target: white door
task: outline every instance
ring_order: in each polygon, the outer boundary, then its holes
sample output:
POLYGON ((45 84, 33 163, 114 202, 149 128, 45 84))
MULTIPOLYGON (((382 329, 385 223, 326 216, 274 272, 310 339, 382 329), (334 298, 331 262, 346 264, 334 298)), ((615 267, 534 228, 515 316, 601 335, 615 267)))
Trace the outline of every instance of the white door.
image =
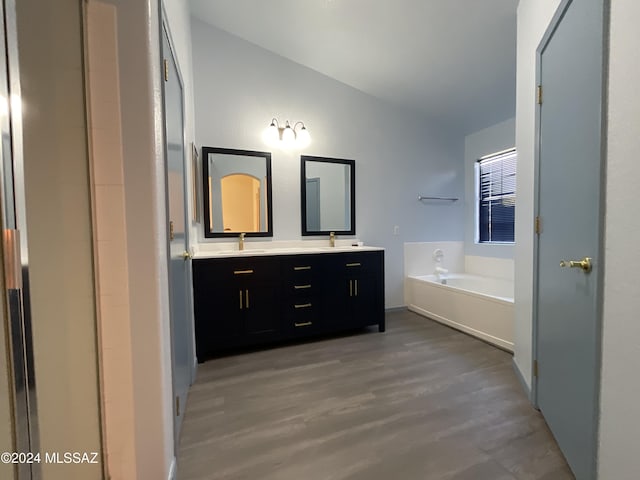
POLYGON ((188 250, 188 236, 189 220, 186 207, 185 186, 185 164, 183 101, 183 88, 166 29, 163 28, 164 115, 166 147, 167 186, 170 247, 169 274, 171 317, 172 366, 174 397, 174 431, 176 446, 178 441, 186 403, 187 394, 191 383, 194 354, 193 349, 190 267, 189 257, 185 255, 188 250))
POLYGON ((603 0, 577 0, 564 3, 539 50, 539 78, 543 89, 539 115, 538 212, 541 218, 541 232, 538 237, 537 268, 537 327, 536 354, 538 369, 536 387, 537 403, 577 479, 595 479, 596 426, 599 377, 599 288, 602 266, 600 242, 601 212, 600 189, 601 185, 603 82, 603 0))

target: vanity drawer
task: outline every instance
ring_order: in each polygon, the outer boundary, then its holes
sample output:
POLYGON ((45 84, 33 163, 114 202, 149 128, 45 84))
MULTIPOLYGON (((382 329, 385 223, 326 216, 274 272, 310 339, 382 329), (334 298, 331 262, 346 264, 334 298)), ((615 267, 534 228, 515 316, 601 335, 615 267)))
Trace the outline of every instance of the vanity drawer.
POLYGON ((273 260, 273 257, 255 257, 220 259, 197 259, 193 261, 194 276, 205 282, 220 282, 224 283, 228 282, 247 281, 267 281, 271 280, 276 281, 279 277, 279 268, 278 263, 273 260))
POLYGON ((379 252, 355 252, 341 255, 334 255, 330 261, 332 266, 338 271, 345 272, 349 274, 353 273, 355 274, 360 273, 377 272, 381 270, 383 266, 383 255, 379 252))
POLYGON ((296 298, 302 298, 316 296, 320 290, 320 281, 316 278, 301 278, 294 280, 289 280, 284 283, 284 295, 288 297, 296 298))
POLYGON ((282 274, 284 293, 286 295, 296 297, 313 294, 319 292, 319 287, 322 281, 322 263, 317 255, 297 255, 290 257, 285 257, 282 262, 282 274))
POLYGON ((285 324, 290 331, 296 335, 306 335, 304 334, 317 331, 320 327, 320 310, 317 302, 309 301, 300 302, 296 301, 295 303, 291 303, 286 307, 287 309, 285 316, 285 324))

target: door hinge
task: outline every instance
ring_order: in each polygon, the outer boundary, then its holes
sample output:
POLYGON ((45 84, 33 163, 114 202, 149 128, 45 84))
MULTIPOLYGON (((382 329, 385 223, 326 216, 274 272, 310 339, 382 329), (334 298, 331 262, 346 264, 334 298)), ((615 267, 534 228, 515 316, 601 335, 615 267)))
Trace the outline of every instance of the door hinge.
POLYGON ((542 105, 543 101, 543 89, 542 85, 538 85, 537 88, 537 104, 542 105))
POLYGON ((180 397, 178 396, 175 397, 175 402, 176 416, 180 416, 180 397))
POLYGON ((174 240, 174 225, 173 221, 170 221, 169 224, 169 236, 170 240, 174 240))
POLYGON ((533 376, 537 378, 539 374, 538 365, 538 364, 537 360, 534 360, 533 363, 533 376))
POLYGON ((164 59, 164 78, 165 82, 168 81, 169 75, 169 64, 167 59, 164 59))
POLYGON ((535 217, 534 225, 535 233, 538 235, 540 235, 542 231, 542 223, 540 215, 535 217))

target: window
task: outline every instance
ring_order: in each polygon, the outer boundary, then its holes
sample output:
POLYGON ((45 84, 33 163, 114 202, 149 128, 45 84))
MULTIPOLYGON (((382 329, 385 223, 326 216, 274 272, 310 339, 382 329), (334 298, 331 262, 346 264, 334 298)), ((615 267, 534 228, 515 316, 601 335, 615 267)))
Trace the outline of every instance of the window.
POLYGON ((514 243, 515 198, 516 200, 516 163, 517 155, 515 149, 505 151, 485 156, 477 161, 478 212, 477 221, 478 227, 476 240, 480 243, 514 243))

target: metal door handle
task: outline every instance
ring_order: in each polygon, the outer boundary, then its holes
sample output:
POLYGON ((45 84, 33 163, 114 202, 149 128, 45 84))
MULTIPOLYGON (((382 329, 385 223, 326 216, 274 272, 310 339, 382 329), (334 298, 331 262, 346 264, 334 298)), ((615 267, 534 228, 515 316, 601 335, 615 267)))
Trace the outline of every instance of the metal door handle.
POLYGON ((560 267, 581 268, 585 273, 589 273, 592 269, 591 257, 586 257, 581 260, 560 260, 560 267))
POLYGON ((250 308, 249 297, 249 290, 247 289, 245 290, 246 308, 248 309, 250 308))
POLYGON ((183 259, 186 260, 191 259, 192 257, 191 253, 188 251, 184 251, 182 254, 183 259))

